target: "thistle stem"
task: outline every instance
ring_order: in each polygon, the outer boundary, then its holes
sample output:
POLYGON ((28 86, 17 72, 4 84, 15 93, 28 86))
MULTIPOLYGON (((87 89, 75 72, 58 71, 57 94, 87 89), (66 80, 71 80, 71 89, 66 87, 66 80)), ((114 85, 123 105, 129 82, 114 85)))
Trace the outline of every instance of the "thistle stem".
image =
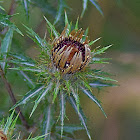
MULTIPOLYGON (((0 73, 2 80, 4 83, 6 90, 7 90, 10 97, 14 105, 15 103, 16 105, 16 101, 17 102, 13 92, 11 86, 7 80, 5 76, 5 74, 1 66, 0 67, 0 73)), ((17 113, 19 113, 19 117, 22 123, 26 128, 27 129, 29 129, 29 126, 26 120, 25 119, 25 118, 22 113, 19 107, 17 107, 16 110, 17 113)))

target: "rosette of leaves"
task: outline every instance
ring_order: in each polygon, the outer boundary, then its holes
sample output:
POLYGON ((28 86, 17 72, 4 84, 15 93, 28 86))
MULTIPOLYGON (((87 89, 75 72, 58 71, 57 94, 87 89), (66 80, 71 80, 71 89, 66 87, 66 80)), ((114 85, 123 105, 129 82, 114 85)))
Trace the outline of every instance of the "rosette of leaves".
POLYGON ((112 45, 98 49, 91 50, 90 46, 94 44, 99 38, 95 40, 90 42, 87 37, 88 29, 82 32, 82 29, 78 29, 78 19, 73 30, 72 29, 72 23, 69 23, 68 18, 65 12, 65 27, 62 33, 60 34, 56 31, 55 27, 45 18, 51 38, 51 41, 47 42, 45 39, 41 39, 34 31, 26 26, 25 27, 27 30, 28 35, 41 49, 41 53, 37 59, 33 60, 25 56, 18 54, 14 54, 10 53, 11 58, 9 62, 15 64, 15 68, 10 68, 8 69, 16 70, 20 71, 28 83, 32 88, 29 92, 27 92, 23 98, 15 104, 12 108, 13 109, 20 105, 24 105, 31 100, 34 100, 34 105, 32 110, 29 117, 31 117, 36 109, 39 105, 41 101, 43 101, 44 107, 44 118, 42 121, 42 129, 43 135, 46 134, 45 139, 58 139, 62 138, 65 139, 69 139, 67 134, 73 134, 74 131, 78 130, 85 129, 89 139, 92 140, 86 123, 86 118, 81 107, 79 95, 83 93, 89 97, 100 109, 106 117, 106 115, 101 105, 99 100, 93 95, 94 88, 98 88, 108 86, 113 86, 105 81, 116 81, 108 77, 108 74, 100 70, 90 68, 90 64, 99 63, 107 63, 105 59, 97 57, 95 56, 101 54, 112 45), (74 110, 77 114, 81 122, 82 126, 74 126, 64 125, 64 121, 66 117, 66 105, 68 102, 71 104, 74 110), (54 117, 55 116, 56 108, 59 103, 60 110, 58 119, 54 117), (32 73, 34 78, 30 79, 26 72, 32 73), (56 125, 59 118, 61 126, 56 125))

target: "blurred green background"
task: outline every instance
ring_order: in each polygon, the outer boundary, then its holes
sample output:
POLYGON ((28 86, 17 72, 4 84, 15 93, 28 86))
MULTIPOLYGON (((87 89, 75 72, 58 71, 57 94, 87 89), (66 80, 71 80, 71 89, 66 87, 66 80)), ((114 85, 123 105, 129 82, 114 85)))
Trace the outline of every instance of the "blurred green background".
MULTIPOLYGON (((98 67, 114 75, 113 78, 117 80, 119 85, 118 87, 106 88, 102 89, 99 93, 97 89, 95 92, 96 97, 102 101, 102 105, 108 117, 107 120, 99 109, 95 104, 82 94, 80 96, 81 100, 81 104, 86 115, 88 119, 88 125, 93 139, 98 140, 140 140, 140 0, 98 0, 99 3, 102 8, 104 14, 104 18, 90 2, 88 5, 88 7, 83 18, 79 20, 79 27, 85 29, 89 26, 89 37, 91 41, 99 37, 103 38, 92 47, 94 48, 100 45, 105 46, 113 44, 113 47, 108 50, 104 55, 104 57, 111 58, 110 64, 104 65, 93 65, 93 67, 98 67)), ((43 15, 44 15, 53 23, 55 15, 55 8, 57 5, 57 0, 47 1, 50 3, 54 2, 53 6, 48 8, 47 4, 40 4, 47 2, 44 0, 34 0, 34 4, 30 7, 29 20, 26 15, 22 3, 16 8, 16 13, 20 13, 11 20, 18 26, 25 36, 23 37, 15 33, 12 46, 12 51, 17 52, 23 52, 29 56, 33 58, 37 56, 39 52, 37 48, 33 43, 26 35, 25 30, 21 23, 33 28, 41 37, 44 37, 46 31, 46 24, 43 15), (52 8, 50 13, 48 14, 49 8, 52 8)), ((15 72, 8 72, 8 79, 12 86, 13 91, 16 95, 17 99, 20 99, 22 95, 28 91, 29 87, 27 87, 22 78, 15 72)), ((67 0, 66 2, 70 8, 66 9, 70 21, 75 23, 78 16, 80 16, 82 11, 82 0, 67 0)), ((12 105, 7 93, 1 80, 0 81, 0 119, 9 110, 12 105)), ((69 122, 75 123, 79 123, 78 117, 73 113, 71 111, 71 107, 67 106, 67 115, 69 118, 69 122)), ((76 138, 82 138, 84 140, 88 139, 85 131, 81 131, 76 133, 76 138)), ((4 0, 1 4, 8 12, 8 8, 9 9, 11 2, 10 0, 4 0)), ((61 32, 64 26, 63 18, 56 24, 56 28, 61 32)))

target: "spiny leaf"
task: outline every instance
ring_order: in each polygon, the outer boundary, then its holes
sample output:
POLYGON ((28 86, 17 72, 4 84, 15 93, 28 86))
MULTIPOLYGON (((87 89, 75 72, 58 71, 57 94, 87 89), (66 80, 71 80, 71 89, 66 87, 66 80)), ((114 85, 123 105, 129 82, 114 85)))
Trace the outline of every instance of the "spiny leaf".
POLYGON ((107 117, 101 105, 100 106, 100 102, 95 98, 97 97, 93 96, 93 94, 89 91, 88 91, 84 88, 81 86, 79 87, 82 89, 83 93, 85 93, 90 99, 96 103, 103 113, 105 117, 107 117))
POLYGON ((98 38, 95 40, 91 41, 88 45, 90 46, 94 44, 96 42, 101 39, 101 38, 102 37, 98 38))
POLYGON ((26 13, 27 18, 29 18, 29 10, 30 0, 22 0, 23 5, 26 13))
POLYGON ((70 86, 71 92, 76 102, 77 108, 79 112, 80 100, 78 94, 79 93, 75 93, 74 89, 71 87, 70 86))
POLYGON ((5 27, 7 27, 8 25, 8 27, 13 29, 23 36, 24 36, 21 31, 17 28, 15 24, 13 24, 9 19, 13 16, 18 14, 11 15, 7 15, 3 14, 0 13, 0 24, 4 26, 5 27))
POLYGON ((79 17, 78 17, 75 25, 75 29, 78 30, 78 25, 79 17))
POLYGON ((66 82, 65 80, 66 89, 67 87, 67 92, 70 93, 70 86, 71 84, 69 80, 67 80, 66 82))
POLYGON ((52 0, 51 1, 45 0, 40 0, 42 1, 38 0, 32 0, 30 1, 34 3, 33 4, 39 8, 40 8, 41 11, 46 15, 47 14, 54 18, 56 14, 56 12, 57 12, 55 7, 51 6, 54 5, 54 1, 52 0))
MULTIPOLYGON (((64 128, 64 132, 69 133, 72 135, 73 135, 75 131, 84 130, 84 127, 77 125, 67 125, 63 126, 64 128)), ((61 129, 61 127, 60 126, 56 126, 57 131, 60 131, 61 129)))
POLYGON ((81 108, 78 110, 80 111, 78 111, 76 103, 73 97, 69 96, 69 98, 68 98, 70 103, 71 103, 72 106, 75 110, 78 115, 80 120, 81 120, 81 122, 83 125, 85 129, 90 140, 91 140, 91 137, 88 129, 86 123, 86 119, 84 114, 81 108))
POLYGON ((25 80, 26 82, 29 86, 31 88, 35 88, 35 84, 33 83, 32 79, 29 78, 29 77, 25 72, 21 71, 18 73, 24 78, 24 82, 25 80))
POLYGON ((88 34, 89 28, 87 28, 85 32, 83 37, 82 38, 83 43, 84 42, 88 34))
POLYGON ((97 49, 94 53, 94 55, 100 54, 104 53, 107 49, 111 47, 113 45, 109 45, 109 46, 104 47, 100 49, 97 49))
POLYGON ((110 87, 116 86, 117 86, 117 85, 110 83, 104 83, 97 81, 96 82, 90 83, 88 84, 91 86, 95 88, 98 87, 107 87, 112 86, 110 87))
POLYGON ((68 23, 69 26, 69 23, 66 11, 65 12, 65 27, 68 23))
POLYGON ((106 61, 111 59, 109 58, 101 58, 93 57, 91 62, 89 63, 93 64, 97 64, 95 63, 102 64, 108 64, 110 63, 106 61))
POLYGON ((59 91, 59 87, 60 89, 59 85, 60 87, 59 79, 56 84, 56 86, 53 93, 53 102, 52 100, 53 104, 55 100, 59 91))
POLYGON ((21 61, 26 61, 34 64, 36 62, 34 60, 22 54, 12 53, 10 51, 9 56, 12 56, 10 57, 15 58, 21 61))
POLYGON ((12 113, 7 119, 7 121, 4 127, 4 133, 7 134, 8 132, 8 128, 9 130, 10 126, 12 123, 15 110, 14 109, 12 113))
POLYGON ((50 137, 51 129, 54 123, 54 106, 53 105, 55 104, 51 105, 53 104, 49 104, 48 106, 47 104, 47 108, 44 113, 43 126, 43 134, 47 134, 46 135, 44 140, 50 140, 50 137))
POLYGON ((65 12, 65 26, 67 26, 67 30, 66 31, 68 35, 69 35, 71 31, 72 21, 69 25, 69 23, 66 11, 65 12))
POLYGON ((65 0, 59 0, 58 3, 58 8, 57 13, 55 18, 54 25, 60 20, 62 13, 64 9, 64 4, 65 6, 64 1, 65 0))
POLYGON ((35 104, 33 108, 31 114, 30 112, 30 117, 31 117, 37 107, 40 102, 48 92, 51 88, 52 87, 52 83, 51 83, 46 87, 47 88, 43 90, 35 101, 35 104))
POLYGON ((24 104, 26 104, 27 100, 28 101, 35 96, 41 92, 44 87, 44 85, 42 86, 40 85, 38 86, 26 93, 27 94, 10 109, 11 110, 12 110, 18 106, 24 104))
MULTIPOLYGON (((9 51, 10 53, 11 44, 13 36, 13 29, 11 28, 10 27, 4 38, 1 45, 0 54, 4 61, 5 59, 6 61, 9 51)), ((5 72, 5 70, 7 66, 6 62, 2 62, 4 63, 1 63, 2 68, 5 72)))
POLYGON ((2 129, 4 126, 5 122, 4 121, 4 117, 0 122, 0 128, 2 129))
POLYGON ((92 76, 97 75, 104 75, 111 76, 113 75, 107 72, 105 72, 100 69, 91 69, 87 71, 92 72, 90 74, 94 75, 92 76))
POLYGON ((56 37, 58 37, 60 34, 56 31, 55 27, 51 24, 45 16, 44 17, 47 23, 51 29, 53 33, 55 36, 56 37))
POLYGON ((35 33, 32 29, 28 27, 23 24, 23 25, 27 30, 28 34, 30 35, 32 40, 38 45, 39 45, 40 48, 44 50, 47 49, 48 49, 49 45, 47 45, 46 41, 40 38, 38 34, 35 33), (32 37, 33 37, 33 38, 32 39, 32 37))
POLYGON ((34 138, 30 138, 32 134, 32 133, 27 137, 29 138, 25 140, 44 140, 44 137, 48 135, 48 134, 43 135, 39 136, 37 136, 34 138))
POLYGON ((6 10, 1 6, 0 5, 0 10, 1 8, 4 12, 6 10))
POLYGON ((33 68, 27 67, 16 67, 14 68, 8 68, 11 70, 18 70, 25 71, 34 72, 38 72, 39 73, 43 71, 40 69, 33 68))
POLYGON ((64 124, 65 113, 66 107, 65 95, 62 93, 60 95, 60 113, 61 127, 61 138, 63 134, 64 124))
POLYGON ((44 140, 44 138, 43 137, 47 135, 43 135, 41 136, 37 136, 34 138, 29 138, 26 140, 44 140))
POLYGON ((101 8, 96 0, 89 0, 96 8, 100 13, 103 17, 103 13, 101 8))
POLYGON ((30 67, 34 67, 35 65, 35 64, 27 61, 15 60, 0 60, 0 62, 7 62, 5 63, 9 62, 7 63, 12 63, 20 66, 23 65, 30 67))
POLYGON ((15 127, 17 120, 19 116, 20 112, 19 112, 15 119, 12 121, 10 128, 10 129, 12 132, 15 127))
POLYGON ((96 75, 92 76, 97 79, 99 79, 107 81, 112 81, 117 82, 117 80, 112 79, 108 77, 106 77, 99 75, 101 76, 96 75))
POLYGON ((81 83, 92 92, 91 86, 90 88, 87 78, 86 80, 86 77, 83 76, 85 75, 81 75, 80 77, 81 79, 81 83))
POLYGON ((83 85, 87 88, 92 92, 92 90, 88 82, 89 81, 83 80, 83 85))
POLYGON ((87 6, 88 0, 83 0, 83 9, 81 14, 81 18, 82 18, 84 14, 86 9, 87 9, 87 6))

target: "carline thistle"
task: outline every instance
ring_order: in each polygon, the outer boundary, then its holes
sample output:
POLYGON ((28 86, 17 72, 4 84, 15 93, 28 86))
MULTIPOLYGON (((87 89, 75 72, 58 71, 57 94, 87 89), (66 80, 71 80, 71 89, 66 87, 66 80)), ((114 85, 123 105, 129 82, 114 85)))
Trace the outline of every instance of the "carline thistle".
POLYGON ((64 29, 61 34, 58 33, 54 26, 49 22, 47 18, 44 17, 48 25, 48 29, 52 38, 52 32, 54 36, 55 37, 51 43, 41 39, 33 30, 25 26, 28 32, 31 37, 41 48, 42 51, 39 57, 39 61, 35 61, 36 63, 31 62, 25 67, 25 71, 28 70, 32 71, 33 73, 36 72, 38 81, 38 84, 32 89, 15 105, 11 108, 13 109, 20 105, 24 104, 28 101, 37 96, 34 102, 35 102, 34 106, 30 114, 30 118, 34 112, 41 101, 45 99, 47 106, 47 108, 45 103, 44 106, 44 111, 45 109, 44 117, 48 120, 47 117, 51 118, 50 122, 45 120, 44 119, 45 126, 49 126, 47 128, 43 128, 43 134, 49 133, 48 137, 53 137, 50 132, 52 133, 54 126, 56 130, 58 129, 55 124, 57 123, 55 116, 55 105, 58 105, 54 101, 59 102, 60 109, 60 113, 59 117, 60 121, 60 129, 57 131, 60 132, 60 138, 64 137, 64 122, 66 115, 66 106, 67 102, 69 102, 77 114, 81 123, 86 131, 89 139, 92 140, 86 123, 86 118, 82 110, 80 103, 80 98, 79 96, 81 92, 91 99, 100 109, 103 113, 106 118, 106 115, 101 105, 99 100, 94 96, 93 92, 93 88, 108 86, 113 86, 109 83, 104 82, 107 81, 116 81, 108 77, 107 78, 105 73, 101 70, 96 69, 92 69, 89 64, 100 63, 98 64, 104 63, 108 63, 104 61, 109 60, 107 59, 96 57, 96 55, 99 55, 105 52, 111 45, 98 49, 91 50, 90 46, 100 39, 99 38, 90 42, 87 35, 88 29, 85 31, 81 29, 78 29, 78 22, 76 22, 75 28, 71 31, 72 24, 68 22, 68 18, 65 12, 65 25, 64 29), (28 68, 31 63, 33 65, 28 68), (59 100, 56 100, 57 96, 59 100))
POLYGON ((65 73, 71 74, 84 69, 89 63, 91 58, 91 51, 89 45, 89 41, 87 36, 85 41, 82 40, 84 32, 82 29, 76 30, 75 28, 68 36, 66 32, 67 30, 67 24, 66 26, 60 36, 60 37, 55 39, 53 44, 52 55, 53 62, 56 67, 64 74, 67 74, 65 73))

